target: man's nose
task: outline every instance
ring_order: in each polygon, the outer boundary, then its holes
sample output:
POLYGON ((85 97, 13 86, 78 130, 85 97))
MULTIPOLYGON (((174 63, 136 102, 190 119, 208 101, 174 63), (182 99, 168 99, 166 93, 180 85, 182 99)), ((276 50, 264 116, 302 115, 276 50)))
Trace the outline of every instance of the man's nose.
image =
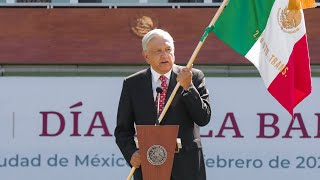
POLYGON ((161 53, 161 57, 165 58, 169 56, 169 53, 166 51, 162 51, 161 53))

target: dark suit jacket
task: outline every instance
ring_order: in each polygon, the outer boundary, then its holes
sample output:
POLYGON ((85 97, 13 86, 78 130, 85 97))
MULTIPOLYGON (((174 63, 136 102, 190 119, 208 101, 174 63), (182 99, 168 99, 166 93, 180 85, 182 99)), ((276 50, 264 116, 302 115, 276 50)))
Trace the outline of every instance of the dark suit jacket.
MULTIPOLYGON (((169 108, 160 125, 179 125, 179 131, 178 136, 181 140, 183 148, 180 152, 175 154, 172 172, 171 180, 206 180, 203 159, 202 150, 197 148, 193 140, 195 139, 193 132, 195 122, 198 126, 203 126, 209 123, 211 114, 209 102, 209 93, 205 86, 204 75, 200 70, 192 69, 193 75, 192 79, 194 86, 189 89, 188 93, 182 95, 183 87, 179 88, 169 108)), ((132 154, 137 150, 134 140, 135 131, 134 124, 139 125, 154 125, 157 118, 157 112, 152 89, 152 77, 150 67, 126 78, 123 83, 122 91, 119 103, 117 118, 117 125, 115 131, 116 142, 129 165, 132 154)), ((182 67, 174 65, 171 75, 166 100, 167 101, 176 84, 176 78, 179 72, 182 67)), ((142 180, 141 170, 139 167, 134 174, 135 180, 142 180)))

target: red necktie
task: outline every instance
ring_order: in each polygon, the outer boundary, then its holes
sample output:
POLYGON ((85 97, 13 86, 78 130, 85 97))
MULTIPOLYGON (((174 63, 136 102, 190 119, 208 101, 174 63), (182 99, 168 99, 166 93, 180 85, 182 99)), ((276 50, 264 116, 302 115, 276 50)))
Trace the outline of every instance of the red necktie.
MULTIPOLYGON (((168 87, 166 81, 166 77, 162 75, 161 75, 159 79, 161 80, 161 87, 163 91, 162 92, 160 95, 159 110, 159 116, 163 110, 165 103, 166 94, 168 89, 168 87)), ((156 102, 156 106, 158 106, 158 95, 156 98, 155 104, 156 102)))

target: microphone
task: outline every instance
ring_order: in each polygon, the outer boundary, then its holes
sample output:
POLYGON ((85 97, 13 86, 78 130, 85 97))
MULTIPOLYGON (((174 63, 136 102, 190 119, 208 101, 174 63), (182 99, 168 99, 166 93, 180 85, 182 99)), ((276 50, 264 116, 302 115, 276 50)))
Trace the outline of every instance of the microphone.
POLYGON ((163 90, 161 87, 157 87, 156 90, 157 93, 160 94, 164 91, 163 90))
MULTIPOLYGON (((158 102, 157 103, 157 112, 158 118, 160 116, 159 112, 160 100, 160 95, 163 91, 164 90, 160 87, 157 87, 156 89, 158 102)), ((159 125, 159 122, 157 118, 156 123, 156 125, 159 125)))

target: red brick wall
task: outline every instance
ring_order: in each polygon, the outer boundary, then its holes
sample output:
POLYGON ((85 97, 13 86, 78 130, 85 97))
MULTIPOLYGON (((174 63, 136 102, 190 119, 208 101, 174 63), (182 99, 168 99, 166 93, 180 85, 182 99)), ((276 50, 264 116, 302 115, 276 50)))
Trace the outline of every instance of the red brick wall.
MULTIPOLYGON (((97 8, 55 8, 51 9, 39 8, 1 8, 0 13, 0 64, 144 64, 145 62, 141 55, 141 38, 137 36, 131 31, 131 27, 134 23, 136 18, 143 16, 147 16, 151 17, 156 26, 168 30, 174 38, 176 49, 176 60, 178 64, 185 64, 189 59, 207 25, 208 25, 217 8, 186 8, 182 9, 160 8, 121 8, 117 9, 97 8)), ((198 64, 247 64, 249 62, 228 47, 214 36, 214 34, 210 34, 203 46, 195 62, 198 64)), ((320 64, 320 28, 319 24, 320 20, 320 8, 316 9, 309 9, 305 11, 305 15, 308 35, 311 63, 316 64, 320 64)))

